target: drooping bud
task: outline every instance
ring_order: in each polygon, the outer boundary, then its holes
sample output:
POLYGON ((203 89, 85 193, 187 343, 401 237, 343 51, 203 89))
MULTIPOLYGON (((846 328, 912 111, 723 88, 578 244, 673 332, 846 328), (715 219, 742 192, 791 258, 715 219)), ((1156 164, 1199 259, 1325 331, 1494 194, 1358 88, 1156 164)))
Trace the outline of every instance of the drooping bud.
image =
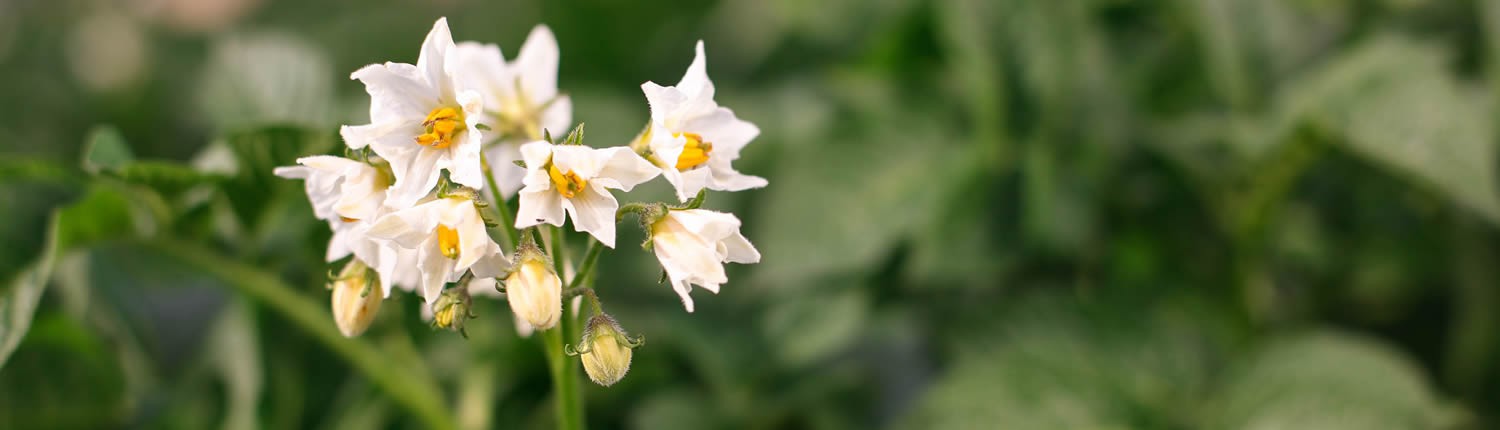
POLYGON ((516 262, 512 271, 505 279, 505 290, 508 302, 515 315, 538 330, 546 330, 556 326, 561 314, 561 300, 562 288, 561 281, 548 262, 547 257, 532 243, 523 243, 517 251, 516 262))
POLYGON ((446 289, 433 303, 431 308, 433 312, 432 326, 437 328, 457 331, 466 338, 467 336, 464 326, 465 321, 475 316, 470 312, 471 306, 471 299, 466 287, 446 289))
POLYGON ((603 386, 610 386, 622 379, 630 369, 633 348, 644 345, 644 339, 631 339, 614 319, 607 314, 600 313, 590 319, 581 339, 581 349, 574 350, 570 347, 568 353, 579 355, 585 370, 589 377, 596 383, 603 386))
POLYGON ((347 337, 354 337, 363 333, 373 321, 383 300, 383 295, 376 291, 379 282, 378 275, 359 259, 355 258, 343 268, 337 278, 333 279, 329 288, 333 290, 331 304, 335 322, 341 333, 347 337))

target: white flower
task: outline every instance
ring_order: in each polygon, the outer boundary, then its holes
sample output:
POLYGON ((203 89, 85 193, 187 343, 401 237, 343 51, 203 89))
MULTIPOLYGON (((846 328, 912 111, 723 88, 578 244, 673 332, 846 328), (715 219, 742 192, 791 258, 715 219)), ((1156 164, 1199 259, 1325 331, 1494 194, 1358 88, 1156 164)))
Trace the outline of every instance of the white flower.
POLYGON ((503 273, 508 264, 501 253, 500 248, 488 235, 483 219, 471 199, 455 197, 434 199, 382 216, 369 229, 369 236, 379 239, 388 239, 401 247, 416 251, 415 265, 420 272, 420 293, 428 303, 432 303, 442 291, 444 283, 455 281, 467 270, 472 270, 477 277, 495 277, 503 273))
POLYGON ((597 149, 579 145, 553 145, 543 140, 524 144, 520 149, 528 170, 524 179, 525 188, 520 191, 519 206, 515 227, 519 229, 545 223, 561 227, 566 213, 573 219, 575 230, 589 233, 606 246, 613 248, 615 236, 615 214, 619 204, 608 189, 630 190, 635 186, 657 176, 658 170, 626 147, 597 149))
POLYGON ((391 181, 390 171, 364 162, 331 156, 311 156, 297 159, 299 166, 277 167, 274 172, 281 177, 305 180, 305 187, 317 218, 327 220, 333 233, 325 255, 326 261, 335 261, 352 253, 379 273, 382 297, 388 297, 393 285, 414 286, 416 282, 414 266, 415 254, 391 245, 386 241, 371 238, 367 234, 373 220, 388 211, 383 204, 391 181))
POLYGON ((395 184, 390 190, 386 205, 396 208, 408 207, 427 194, 435 187, 443 169, 447 169, 453 182, 476 189, 484 186, 479 154, 483 137, 477 127, 483 112, 483 102, 478 92, 461 87, 453 74, 459 61, 449 52, 455 48, 445 18, 438 20, 424 42, 416 65, 390 62, 365 66, 352 74, 350 78, 362 81, 371 97, 370 113, 371 123, 367 125, 342 127, 341 134, 350 148, 359 149, 368 146, 392 165, 395 184))
POLYGON ((505 278, 505 291, 509 305, 515 314, 533 329, 545 330, 556 326, 562 311, 561 297, 562 287, 560 279, 534 245, 523 245, 518 254, 517 267, 505 278))
POLYGON ((731 166, 732 161, 739 158, 741 149, 760 133, 755 125, 737 118, 731 110, 720 106, 713 100, 715 90, 706 73, 703 41, 699 41, 696 47, 696 57, 677 86, 664 87, 653 82, 643 83, 642 87, 651 109, 651 124, 643 138, 651 151, 652 162, 660 167, 665 178, 674 186, 680 201, 687 201, 704 188, 726 191, 736 191, 767 186, 766 179, 740 173, 731 166))
POLYGON ((460 81, 479 92, 486 108, 481 121, 493 130, 485 135, 488 139, 484 152, 502 196, 509 199, 522 187, 521 181, 525 171, 512 163, 520 159, 519 145, 524 142, 543 139, 545 130, 555 136, 565 135, 572 121, 571 100, 565 95, 558 94, 557 77, 559 50, 553 33, 544 25, 537 25, 531 32, 514 60, 507 63, 497 45, 472 42, 459 42, 454 52, 461 66, 457 71, 460 81))
POLYGON ((651 238, 653 249, 675 290, 682 299, 688 312, 693 312, 694 306, 689 293, 694 284, 718 294, 720 284, 728 282, 722 263, 729 262, 747 264, 760 262, 760 254, 739 231, 740 221, 732 214, 697 209, 687 210, 671 210, 651 227, 651 238))

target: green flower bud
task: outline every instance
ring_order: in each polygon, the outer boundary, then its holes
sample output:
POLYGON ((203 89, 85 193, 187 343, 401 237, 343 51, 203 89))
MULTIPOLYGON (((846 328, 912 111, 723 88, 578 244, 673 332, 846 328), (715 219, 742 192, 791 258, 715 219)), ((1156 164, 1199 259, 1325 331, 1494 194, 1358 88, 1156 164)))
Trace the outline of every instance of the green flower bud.
POLYGON ((433 313, 432 326, 441 329, 448 329, 457 331, 466 338, 467 336, 464 326, 466 320, 475 317, 470 311, 471 307, 471 300, 466 287, 461 287, 446 289, 431 306, 433 313))
POLYGON ((613 385, 625 376, 629 369, 632 356, 632 349, 643 344, 643 340, 630 338, 614 319, 606 314, 600 314, 591 318, 583 334, 581 344, 583 349, 568 352, 579 355, 586 372, 594 382, 603 386, 613 385))

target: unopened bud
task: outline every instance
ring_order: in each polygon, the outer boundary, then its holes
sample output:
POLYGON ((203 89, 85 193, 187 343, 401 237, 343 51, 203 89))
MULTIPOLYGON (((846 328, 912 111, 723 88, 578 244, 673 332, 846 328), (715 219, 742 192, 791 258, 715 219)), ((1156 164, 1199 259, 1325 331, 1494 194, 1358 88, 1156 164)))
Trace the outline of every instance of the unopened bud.
POLYGON ((586 372, 594 382, 603 386, 613 385, 625 376, 630 367, 633 348, 643 345, 643 339, 631 339, 613 318, 606 314, 599 314, 590 319, 581 339, 581 349, 574 350, 570 347, 568 353, 579 355, 586 372))
POLYGON ((465 321, 475 316, 470 312, 471 300, 466 288, 451 288, 442 292, 432 305, 433 317, 432 324, 434 328, 447 329, 457 331, 466 338, 467 336, 464 326, 465 321))
POLYGON ((517 253, 517 263, 514 269, 505 280, 505 290, 508 303, 515 315, 538 330, 547 330, 557 325, 561 314, 561 298, 562 288, 561 281, 548 263, 545 256, 534 246, 521 246, 517 253))
POLYGON ((356 258, 346 265, 329 287, 333 290, 331 304, 335 322, 342 334, 347 337, 354 337, 363 333, 373 321, 383 300, 383 295, 375 289, 379 283, 377 274, 371 270, 363 262, 356 258))

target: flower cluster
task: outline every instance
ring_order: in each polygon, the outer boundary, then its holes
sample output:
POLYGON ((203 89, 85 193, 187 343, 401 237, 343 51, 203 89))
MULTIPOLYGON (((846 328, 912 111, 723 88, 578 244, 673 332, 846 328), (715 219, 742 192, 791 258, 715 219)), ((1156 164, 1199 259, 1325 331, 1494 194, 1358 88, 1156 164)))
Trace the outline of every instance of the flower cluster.
POLYGON ((572 101, 557 90, 558 46, 546 26, 535 27, 515 58, 508 61, 496 45, 453 41, 445 19, 438 19, 423 43, 416 64, 388 62, 360 67, 350 78, 362 82, 370 97, 370 123, 341 127, 346 156, 309 156, 274 172, 281 177, 303 179, 316 216, 334 231, 325 256, 328 262, 346 261, 330 282, 335 323, 346 337, 365 332, 393 288, 419 293, 435 326, 462 332, 473 294, 506 298, 522 334, 564 325, 563 302, 571 297, 587 297, 593 310, 577 349, 588 373, 598 384, 611 385, 628 371, 630 351, 642 341, 626 336, 615 319, 604 313, 590 282, 595 261, 604 248, 615 248, 616 223, 627 214, 637 215, 650 238, 643 246, 656 254, 665 275, 689 312, 694 310, 690 292, 694 285, 716 293, 727 280, 724 263, 758 263, 760 255, 739 231, 740 221, 734 215, 699 208, 707 190, 736 191, 767 186, 765 179, 740 173, 731 164, 760 131, 714 101, 714 85, 707 77, 703 43, 697 43, 695 58, 675 87, 648 82, 641 86, 651 112, 650 123, 625 147, 595 148, 583 145, 582 124, 572 129, 572 101), (614 192, 628 192, 660 175, 674 187, 677 201, 619 204, 614 192), (574 230, 589 235, 591 246, 576 266, 565 252, 563 225, 570 219, 574 230))

